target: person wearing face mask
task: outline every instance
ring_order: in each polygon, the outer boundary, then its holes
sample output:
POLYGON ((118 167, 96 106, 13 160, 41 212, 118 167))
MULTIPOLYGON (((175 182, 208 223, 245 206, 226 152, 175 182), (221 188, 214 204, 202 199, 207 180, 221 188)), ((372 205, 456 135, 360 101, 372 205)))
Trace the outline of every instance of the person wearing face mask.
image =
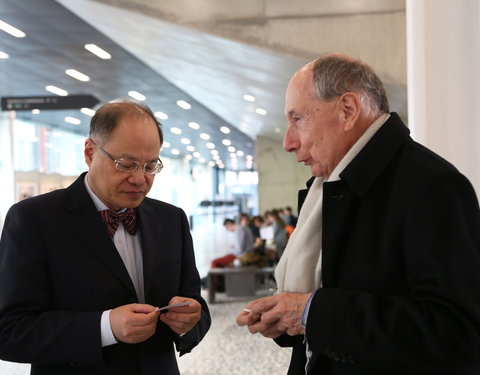
POLYGON ((89 138, 85 141, 84 156, 88 169, 69 187, 22 201, 13 206, 6 217, 0 245, 0 358, 10 361, 31 363, 31 374, 41 375, 140 374, 179 374, 174 347, 182 354, 190 352, 200 341, 210 327, 210 315, 206 304, 200 295, 200 280, 195 264, 191 235, 185 213, 175 206, 146 197, 156 176, 163 167, 159 154, 163 139, 161 126, 147 106, 128 100, 116 100, 101 107, 91 119, 89 138), (163 311, 158 308, 174 304, 163 311))
POLYGON ((286 95, 285 114, 289 124, 284 137, 284 151, 295 153, 297 161, 309 166, 313 177, 307 183, 308 189, 299 192, 299 215, 297 226, 275 271, 278 293, 249 303, 237 318, 237 324, 248 327, 250 332, 273 338, 282 346, 292 346, 293 350, 288 374, 357 375, 393 374, 435 375, 480 375, 480 212, 477 198, 471 183, 451 164, 413 140, 399 116, 390 112, 383 84, 369 66, 349 56, 330 54, 319 58, 297 71, 290 81, 286 95))

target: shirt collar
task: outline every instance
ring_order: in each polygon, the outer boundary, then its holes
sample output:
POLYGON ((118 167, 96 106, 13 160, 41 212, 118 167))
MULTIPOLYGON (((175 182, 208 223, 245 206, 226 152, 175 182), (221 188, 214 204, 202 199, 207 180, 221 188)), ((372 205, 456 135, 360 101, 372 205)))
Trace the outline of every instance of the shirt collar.
POLYGON ((371 124, 364 133, 357 141, 348 151, 337 165, 331 174, 327 181, 329 182, 334 181, 340 180, 340 174, 357 155, 361 150, 388 119, 391 115, 388 113, 384 113, 371 124))
MULTIPOLYGON (((97 209, 97 211, 110 210, 91 189, 88 183, 88 173, 87 173, 84 179, 85 186, 87 190, 87 191, 94 203, 97 209)), ((116 212, 121 212, 126 209, 123 209, 116 212)))

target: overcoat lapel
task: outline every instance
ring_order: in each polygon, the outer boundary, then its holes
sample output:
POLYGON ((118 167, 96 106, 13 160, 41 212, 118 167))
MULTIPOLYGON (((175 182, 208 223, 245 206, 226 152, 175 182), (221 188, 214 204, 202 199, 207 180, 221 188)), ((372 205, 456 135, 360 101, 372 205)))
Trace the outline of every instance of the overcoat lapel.
POLYGON ((121 258, 106 230, 99 214, 85 187, 84 182, 85 172, 67 189, 67 197, 65 207, 67 212, 66 219, 66 224, 73 236, 82 246, 87 251, 91 252, 98 260, 104 264, 109 271, 116 275, 120 282, 136 296, 136 294, 133 283, 121 258))

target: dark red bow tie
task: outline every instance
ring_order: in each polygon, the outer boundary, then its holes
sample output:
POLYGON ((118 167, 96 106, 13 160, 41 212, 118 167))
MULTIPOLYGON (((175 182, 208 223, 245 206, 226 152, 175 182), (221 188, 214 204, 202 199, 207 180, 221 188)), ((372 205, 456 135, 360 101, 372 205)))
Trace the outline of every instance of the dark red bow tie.
POLYGON ((137 213, 135 209, 131 209, 131 208, 119 213, 116 213, 110 210, 106 210, 100 211, 101 218, 105 224, 110 237, 113 237, 115 233, 118 228, 120 221, 123 223, 127 231, 132 235, 134 235, 136 231, 137 217, 137 213))

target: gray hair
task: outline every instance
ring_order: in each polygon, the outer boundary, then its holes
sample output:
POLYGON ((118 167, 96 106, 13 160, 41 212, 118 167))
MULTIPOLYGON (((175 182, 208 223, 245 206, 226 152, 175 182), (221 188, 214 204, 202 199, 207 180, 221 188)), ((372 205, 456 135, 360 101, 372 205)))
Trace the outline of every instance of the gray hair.
POLYGON ((313 82, 315 89, 315 94, 320 98, 324 100, 328 100, 348 92, 356 92, 360 97, 361 104, 365 111, 371 112, 376 115, 390 112, 388 101, 383 84, 377 75, 369 66, 358 60, 340 55, 328 55, 314 60, 313 71, 313 82))
POLYGON ((121 119, 126 116, 130 116, 138 118, 145 116, 150 117, 156 124, 160 140, 160 144, 163 144, 163 136, 162 125, 156 118, 150 108, 146 105, 130 99, 116 99, 100 107, 91 119, 89 137, 93 139, 98 145, 104 145, 109 139, 112 133, 121 119))

